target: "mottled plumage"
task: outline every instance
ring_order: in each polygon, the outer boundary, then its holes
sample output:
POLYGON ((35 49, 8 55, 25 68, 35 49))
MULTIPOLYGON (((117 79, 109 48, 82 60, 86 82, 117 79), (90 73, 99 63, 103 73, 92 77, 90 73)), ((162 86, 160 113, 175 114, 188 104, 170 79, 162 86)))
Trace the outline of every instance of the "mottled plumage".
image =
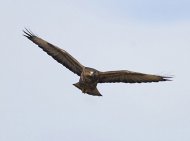
POLYGON ((98 96, 102 96, 99 92, 97 88, 97 84, 100 83, 114 83, 118 82, 129 83, 141 83, 154 82, 165 81, 169 81, 171 77, 147 74, 135 72, 125 70, 113 71, 102 72, 92 68, 86 67, 81 64, 67 52, 64 50, 56 46, 51 44, 35 35, 30 31, 26 29, 26 30, 22 31, 26 34, 23 35, 36 44, 42 49, 49 55, 53 57, 53 58, 71 71, 81 77, 78 83, 74 84, 73 85, 80 89, 83 93, 86 93, 90 95, 98 96))

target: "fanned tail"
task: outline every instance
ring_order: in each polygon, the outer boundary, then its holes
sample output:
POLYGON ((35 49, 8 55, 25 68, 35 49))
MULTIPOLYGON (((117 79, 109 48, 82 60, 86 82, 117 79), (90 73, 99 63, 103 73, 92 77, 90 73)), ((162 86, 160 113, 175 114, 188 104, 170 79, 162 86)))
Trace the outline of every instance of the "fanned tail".
POLYGON ((86 93, 90 95, 97 96, 102 96, 96 87, 93 89, 87 88, 89 89, 85 89, 80 85, 79 81, 78 83, 72 84, 79 89, 84 93, 86 93))

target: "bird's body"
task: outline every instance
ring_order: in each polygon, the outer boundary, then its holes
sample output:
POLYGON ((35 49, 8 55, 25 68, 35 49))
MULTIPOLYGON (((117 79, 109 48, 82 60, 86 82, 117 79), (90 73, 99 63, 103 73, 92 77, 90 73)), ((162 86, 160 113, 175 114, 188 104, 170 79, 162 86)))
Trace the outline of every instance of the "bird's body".
POLYGON ((100 83, 114 83, 118 82, 129 83, 141 83, 154 82, 165 81, 169 81, 168 77, 156 75, 147 74, 135 72, 124 70, 114 71, 110 71, 102 72, 92 68, 86 67, 81 64, 74 58, 68 53, 64 50, 51 44, 44 40, 38 37, 31 32, 26 29, 27 30, 22 32, 26 33, 23 35, 36 44, 42 49, 49 55, 51 56, 60 63, 71 71, 79 76, 80 76, 79 82, 74 84, 73 85, 80 89, 83 93, 86 93, 90 95, 98 96, 102 96, 98 90, 97 88, 97 84, 100 83))
POLYGON ((80 90, 84 93, 91 94, 99 96, 101 96, 101 95, 97 89, 96 87, 97 87, 99 76, 99 71, 96 70, 92 68, 86 67, 85 66, 81 74, 80 79, 78 83, 74 84, 73 85, 80 89, 82 89, 80 90))

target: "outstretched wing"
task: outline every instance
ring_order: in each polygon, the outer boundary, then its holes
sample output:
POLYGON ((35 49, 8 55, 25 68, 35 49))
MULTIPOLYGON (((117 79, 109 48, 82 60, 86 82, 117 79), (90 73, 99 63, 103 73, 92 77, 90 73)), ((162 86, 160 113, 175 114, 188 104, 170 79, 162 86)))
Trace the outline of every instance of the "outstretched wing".
POLYGON ((153 82, 166 81, 170 81, 169 77, 170 79, 171 77, 160 76, 156 75, 146 74, 135 72, 124 70, 120 70, 122 71, 111 71, 103 72, 99 72, 99 83, 114 83, 118 82, 129 83, 142 83, 153 82))
POLYGON ((26 34, 23 35, 28 38, 30 40, 36 44, 47 53, 47 54, 51 56, 57 61, 70 70, 74 73, 75 73, 80 76, 83 68, 83 65, 82 65, 74 58, 68 53, 64 50, 51 44, 44 40, 38 37, 28 30, 27 29, 22 31, 26 34))

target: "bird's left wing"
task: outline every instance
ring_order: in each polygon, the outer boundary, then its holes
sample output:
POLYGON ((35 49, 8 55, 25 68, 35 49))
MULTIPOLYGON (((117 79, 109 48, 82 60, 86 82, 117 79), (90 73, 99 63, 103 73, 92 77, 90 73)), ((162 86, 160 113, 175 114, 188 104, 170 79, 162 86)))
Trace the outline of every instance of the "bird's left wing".
POLYGON ((64 50, 58 47, 57 47, 50 43, 38 37, 28 30, 26 28, 26 30, 22 32, 26 33, 23 35, 26 37, 30 40, 36 44, 47 53, 47 54, 51 56, 57 61, 70 70, 74 73, 75 73, 80 76, 83 69, 83 65, 80 64, 77 60, 64 50))
POLYGON ((135 72, 125 70, 121 70, 119 71, 111 71, 103 72, 99 72, 99 81, 97 82, 102 83, 114 83, 118 82, 129 83, 142 83, 153 82, 166 81, 170 81, 170 79, 168 79, 172 77, 169 77, 168 77, 156 75, 147 74, 135 72))

